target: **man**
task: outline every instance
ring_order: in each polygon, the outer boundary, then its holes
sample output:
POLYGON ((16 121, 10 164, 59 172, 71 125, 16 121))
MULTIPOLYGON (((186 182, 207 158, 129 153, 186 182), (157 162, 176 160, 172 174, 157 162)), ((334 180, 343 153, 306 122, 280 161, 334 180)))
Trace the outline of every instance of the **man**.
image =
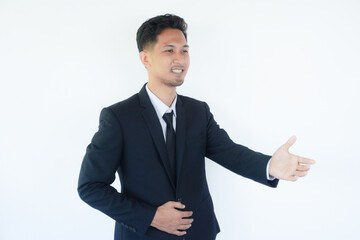
POLYGON ((116 221, 115 232, 115 240, 144 240, 148 239, 161 240, 182 239, 213 240, 220 230, 215 216, 211 197, 209 192, 205 175, 205 156, 238 174, 271 187, 276 187, 279 179, 294 180, 305 175, 315 161, 290 154, 287 149, 296 141, 294 136, 276 151, 272 157, 251 150, 232 141, 227 134, 215 121, 206 103, 176 94, 176 87, 182 85, 189 66, 189 49, 186 32, 187 25, 181 17, 167 14, 150 19, 141 25, 137 33, 137 41, 141 61, 148 71, 148 83, 144 85, 140 92, 125 100, 103 109, 101 113, 99 129, 88 146, 81 168, 78 186, 79 196, 91 206, 110 216, 116 221), (109 185, 114 181, 116 171, 119 176, 121 184, 121 194, 109 185))

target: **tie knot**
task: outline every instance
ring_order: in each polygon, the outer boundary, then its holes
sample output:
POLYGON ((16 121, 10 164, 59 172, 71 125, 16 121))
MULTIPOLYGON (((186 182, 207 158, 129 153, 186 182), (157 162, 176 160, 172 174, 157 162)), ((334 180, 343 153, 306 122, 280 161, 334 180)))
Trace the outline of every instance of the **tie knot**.
POLYGON ((173 111, 169 112, 171 113, 165 113, 163 116, 163 118, 168 126, 172 126, 173 124, 173 111))

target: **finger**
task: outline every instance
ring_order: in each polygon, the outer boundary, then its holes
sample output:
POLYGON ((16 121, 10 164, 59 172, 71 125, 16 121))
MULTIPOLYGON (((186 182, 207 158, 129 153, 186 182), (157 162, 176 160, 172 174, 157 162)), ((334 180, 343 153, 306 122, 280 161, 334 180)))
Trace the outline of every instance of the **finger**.
POLYGON ((298 164, 296 168, 296 171, 308 171, 310 169, 310 165, 302 165, 298 164))
POLYGON ((299 163, 308 164, 315 164, 316 162, 314 160, 306 158, 300 157, 298 157, 298 161, 299 163))
POLYGON ((185 205, 179 202, 172 201, 168 202, 170 203, 172 207, 182 209, 186 208, 185 207, 185 205))
POLYGON ((294 176, 301 177, 303 177, 307 175, 307 171, 295 171, 294 176))
POLYGON ((193 215, 193 212, 191 211, 181 211, 181 216, 182 218, 187 217, 189 217, 193 215))
POLYGON ((298 180, 298 177, 296 176, 290 176, 288 179, 288 180, 293 181, 294 181, 298 180))
POLYGON ((185 230, 191 227, 191 224, 186 224, 188 225, 180 225, 178 228, 178 230, 185 230))
POLYGON ((185 225, 191 224, 193 221, 193 219, 181 219, 180 224, 185 225))
POLYGON ((178 236, 182 236, 186 234, 186 231, 179 231, 177 230, 173 232, 173 234, 178 236))
POLYGON ((284 145, 287 150, 296 142, 296 136, 294 136, 290 137, 290 138, 284 145))

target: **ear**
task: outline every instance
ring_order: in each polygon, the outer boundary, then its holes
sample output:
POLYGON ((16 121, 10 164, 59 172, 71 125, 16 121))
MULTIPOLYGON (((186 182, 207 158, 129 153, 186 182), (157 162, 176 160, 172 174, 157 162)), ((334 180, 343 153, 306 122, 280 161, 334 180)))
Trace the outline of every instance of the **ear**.
POLYGON ((149 52, 146 50, 144 50, 140 52, 139 55, 140 59, 142 63, 145 67, 146 68, 150 67, 151 65, 149 60, 150 60, 149 52))

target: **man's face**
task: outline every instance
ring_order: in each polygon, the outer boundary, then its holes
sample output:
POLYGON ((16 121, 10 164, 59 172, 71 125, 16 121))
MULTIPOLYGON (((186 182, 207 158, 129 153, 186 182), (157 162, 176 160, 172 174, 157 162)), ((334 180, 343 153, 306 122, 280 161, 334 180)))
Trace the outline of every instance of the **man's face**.
POLYGON ((189 48, 186 41, 185 37, 181 31, 177 29, 164 29, 162 33, 157 36, 157 42, 147 50, 148 58, 148 63, 147 67, 150 81, 156 81, 157 84, 163 84, 167 86, 172 87, 180 86, 183 82, 189 66, 190 61, 188 52, 189 48))

